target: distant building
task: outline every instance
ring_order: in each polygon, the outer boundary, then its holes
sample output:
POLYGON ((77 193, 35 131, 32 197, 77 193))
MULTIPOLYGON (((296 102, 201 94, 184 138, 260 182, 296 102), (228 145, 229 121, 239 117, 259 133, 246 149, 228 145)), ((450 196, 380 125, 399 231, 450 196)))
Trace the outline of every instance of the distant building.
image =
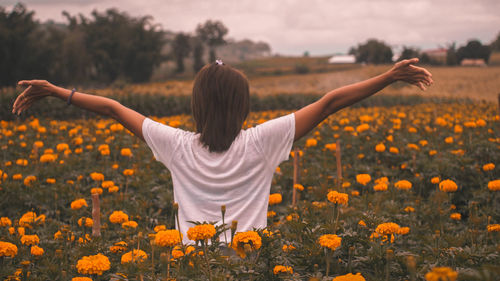
POLYGON ((486 65, 485 60, 483 59, 463 59, 460 64, 462 66, 478 66, 485 67, 486 65))
POLYGON ((335 55, 330 58, 329 58, 328 62, 332 64, 344 64, 355 63, 356 61, 356 59, 354 55, 335 55))
POLYGON ((430 61, 441 64, 446 64, 447 52, 448 50, 445 48, 436 48, 438 49, 433 49, 421 51, 423 52, 421 53, 427 55, 430 60, 430 61))

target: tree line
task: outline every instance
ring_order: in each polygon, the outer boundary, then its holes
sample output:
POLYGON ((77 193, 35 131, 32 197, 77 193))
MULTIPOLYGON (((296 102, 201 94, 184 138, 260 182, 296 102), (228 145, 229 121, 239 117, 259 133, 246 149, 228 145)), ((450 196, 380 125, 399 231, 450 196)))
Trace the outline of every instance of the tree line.
MULTIPOLYGON (((489 45, 483 45, 479 40, 473 39, 469 40, 466 44, 457 48, 455 43, 450 44, 446 50, 446 55, 443 60, 437 60, 426 53, 412 47, 404 46, 400 56, 397 60, 407 59, 416 57, 420 59, 420 63, 433 64, 459 65, 464 59, 483 59, 487 64, 488 62, 492 51, 500 51, 500 32, 496 39, 489 45)), ((392 63, 394 54, 391 47, 384 42, 376 39, 370 39, 363 43, 359 44, 355 47, 351 47, 348 54, 355 55, 357 63, 370 63, 375 64, 392 63)))
POLYGON ((133 17, 116 9, 109 9, 104 12, 93 11, 89 17, 82 15, 72 15, 63 11, 67 23, 41 22, 34 19, 34 11, 29 11, 25 5, 18 3, 9 11, 0 5, 0 86, 12 86, 21 79, 43 78, 59 84, 107 84, 120 80, 131 82, 148 82, 154 69, 166 60, 175 60, 177 67, 176 72, 184 72, 184 59, 192 53, 194 61, 194 70, 198 71, 204 64, 203 60, 205 49, 209 51, 210 61, 214 61, 216 56, 215 49, 224 43, 228 30, 221 22, 209 20, 197 27, 195 37, 182 33, 177 34, 172 42, 167 42, 165 31, 152 22, 151 16, 133 17), (165 53, 164 48, 169 43, 171 51, 165 53))

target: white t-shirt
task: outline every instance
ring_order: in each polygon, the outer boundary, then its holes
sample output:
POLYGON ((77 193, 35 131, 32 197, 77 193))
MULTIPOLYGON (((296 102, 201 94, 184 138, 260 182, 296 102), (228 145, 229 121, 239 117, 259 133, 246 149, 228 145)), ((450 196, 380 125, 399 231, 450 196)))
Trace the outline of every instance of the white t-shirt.
MULTIPOLYGON (((183 242, 188 243, 187 230, 194 225, 187 221, 202 221, 222 223, 221 206, 226 205, 225 223, 230 225, 233 220, 239 221, 237 231, 244 231, 266 227, 268 203, 272 179, 276 168, 280 163, 288 159, 295 135, 295 118, 293 113, 266 122, 257 126, 241 131, 227 151, 220 153, 209 152, 199 141, 199 134, 171 127, 146 118, 142 125, 142 132, 145 140, 157 160, 163 163, 170 171, 172 176, 175 202, 179 204, 179 216, 180 230, 183 234, 183 242)), ((226 241, 223 234, 220 241, 226 241)), ((229 243, 230 236, 229 231, 227 237, 229 243)))

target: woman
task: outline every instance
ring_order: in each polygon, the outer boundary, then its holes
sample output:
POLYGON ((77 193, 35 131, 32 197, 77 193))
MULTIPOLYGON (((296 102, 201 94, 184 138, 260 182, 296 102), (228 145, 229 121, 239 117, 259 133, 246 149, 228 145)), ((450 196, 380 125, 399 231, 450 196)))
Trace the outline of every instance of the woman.
POLYGON ((426 69, 415 66, 419 59, 399 61, 389 71, 370 79, 330 91, 317 101, 291 114, 271 120, 253 128, 242 130, 242 126, 249 112, 249 90, 248 81, 242 73, 218 60, 202 68, 195 78, 193 89, 192 104, 193 115, 196 125, 196 133, 174 128, 154 121, 112 99, 78 92, 58 87, 42 80, 20 81, 19 85, 28 87, 19 95, 14 104, 12 113, 19 114, 41 98, 52 96, 84 109, 113 118, 148 144, 157 160, 162 162, 171 172, 174 186, 174 199, 179 205, 179 230, 183 233, 184 242, 188 242, 186 231, 191 225, 188 221, 221 221, 220 206, 226 205, 226 221, 238 220, 238 231, 245 231, 265 227, 267 223, 267 208, 272 177, 276 167, 283 161, 287 160, 293 143, 305 135, 326 118, 341 109, 372 95, 396 81, 402 81, 413 84, 424 90, 433 83, 432 76, 426 69))

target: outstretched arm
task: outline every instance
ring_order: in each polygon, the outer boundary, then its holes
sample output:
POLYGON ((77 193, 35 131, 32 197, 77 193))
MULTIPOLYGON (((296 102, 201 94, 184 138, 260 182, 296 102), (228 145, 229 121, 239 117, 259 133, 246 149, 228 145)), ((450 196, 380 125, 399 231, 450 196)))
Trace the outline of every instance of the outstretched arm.
POLYGON ((404 60, 395 64, 390 70, 380 75, 367 80, 346 86, 330 91, 317 101, 295 112, 295 141, 304 136, 326 118, 341 109, 355 103, 376 93, 392 83, 396 81, 402 81, 413 84, 424 90, 433 83, 432 76, 426 69, 413 65, 419 61, 415 58, 410 60, 404 60))
MULTIPOLYGON (((79 92, 75 92, 71 98, 71 104, 86 110, 110 117, 116 120, 142 140, 144 140, 142 132, 142 126, 145 116, 133 110, 122 105, 118 102, 112 99, 104 97, 87 94, 79 92)), ((45 97, 50 96, 57 97, 65 102, 68 100, 71 90, 58 87, 44 80, 31 80, 29 81, 20 81, 18 84, 22 86, 28 86, 17 98, 14 103, 12 113, 19 114, 31 106, 35 102, 45 97)))

